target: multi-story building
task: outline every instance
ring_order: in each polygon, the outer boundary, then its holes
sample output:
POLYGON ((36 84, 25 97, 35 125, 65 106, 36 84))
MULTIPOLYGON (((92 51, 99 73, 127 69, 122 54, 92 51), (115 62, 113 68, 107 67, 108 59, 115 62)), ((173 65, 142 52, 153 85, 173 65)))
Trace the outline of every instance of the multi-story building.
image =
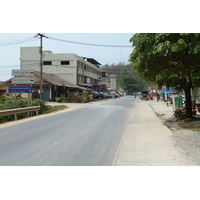
POLYGON ((112 90, 116 90, 116 81, 117 75, 112 74, 111 76, 110 74, 110 87, 112 90))
MULTIPOLYGON (((44 73, 53 74, 58 76, 72 83, 82 87, 89 87, 91 88, 98 85, 98 78, 101 77, 101 71, 100 66, 101 64, 94 59, 92 58, 81 57, 73 53, 65 53, 61 54, 61 53, 57 54, 50 51, 42 51, 43 68, 42 70, 44 73)), ((20 51, 21 69, 31 69, 35 71, 40 71, 40 47, 21 47, 20 51)))

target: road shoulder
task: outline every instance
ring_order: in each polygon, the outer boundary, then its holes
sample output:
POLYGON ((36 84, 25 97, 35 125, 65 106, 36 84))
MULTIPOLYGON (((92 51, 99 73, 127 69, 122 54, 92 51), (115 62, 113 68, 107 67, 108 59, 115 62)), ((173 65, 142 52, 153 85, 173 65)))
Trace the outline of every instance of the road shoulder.
POLYGON ((171 138, 172 134, 171 132, 162 122, 156 115, 146 101, 141 101, 136 99, 129 119, 123 133, 122 139, 117 153, 113 165, 122 166, 189 166, 196 165, 193 161, 186 157, 182 151, 177 147, 171 138))

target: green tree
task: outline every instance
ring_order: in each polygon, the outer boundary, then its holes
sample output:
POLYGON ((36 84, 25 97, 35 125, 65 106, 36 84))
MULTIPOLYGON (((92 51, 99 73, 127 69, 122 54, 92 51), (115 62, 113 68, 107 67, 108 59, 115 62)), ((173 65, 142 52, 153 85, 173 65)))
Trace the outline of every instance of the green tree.
POLYGON ((192 112, 191 89, 193 88, 199 83, 200 77, 200 34, 196 33, 138 33, 133 36, 130 40, 134 48, 132 53, 130 56, 130 60, 133 64, 133 68, 137 70, 139 74, 143 76, 146 81, 152 81, 156 82, 160 86, 165 85, 168 87, 173 87, 177 89, 183 89, 185 93, 186 103, 186 117, 192 117, 192 112))
POLYGON ((145 83, 137 76, 127 75, 125 75, 121 77, 120 82, 120 86, 121 86, 123 90, 127 91, 129 93, 137 92, 142 91, 145 87, 145 83))
POLYGON ((105 65, 102 68, 102 70, 106 72, 108 78, 108 82, 109 80, 110 82, 109 77, 112 74, 116 74, 117 76, 117 88, 124 88, 122 84, 124 84, 124 82, 122 80, 128 75, 129 75, 136 78, 135 79, 138 81, 138 86, 140 89, 138 91, 146 89, 148 87, 148 83, 145 82, 143 78, 139 78, 136 70, 132 68, 132 63, 126 64, 121 62, 117 64, 105 65))

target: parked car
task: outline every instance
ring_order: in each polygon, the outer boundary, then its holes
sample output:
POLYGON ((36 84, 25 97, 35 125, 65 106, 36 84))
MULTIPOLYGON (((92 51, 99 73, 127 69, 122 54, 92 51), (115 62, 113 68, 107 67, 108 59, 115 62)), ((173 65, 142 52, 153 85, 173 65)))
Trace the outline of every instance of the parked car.
POLYGON ((103 97, 101 98, 106 98, 106 97, 103 92, 99 92, 99 94, 103 97))
POLYGON ((93 94, 93 99, 103 99, 104 97, 102 94, 96 91, 94 91, 93 94))
POLYGON ((112 95, 109 93, 106 92, 102 94, 105 96, 103 97, 108 98, 112 98, 112 95))

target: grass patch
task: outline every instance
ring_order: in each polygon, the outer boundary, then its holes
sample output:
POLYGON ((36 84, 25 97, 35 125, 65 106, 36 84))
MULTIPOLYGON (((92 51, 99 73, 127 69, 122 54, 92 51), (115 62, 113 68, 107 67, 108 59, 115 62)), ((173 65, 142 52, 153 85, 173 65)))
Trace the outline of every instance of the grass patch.
POLYGON ((49 113, 53 113, 54 112, 63 110, 69 108, 67 106, 63 105, 60 105, 56 106, 48 106, 48 110, 44 113, 46 114, 49 113))

